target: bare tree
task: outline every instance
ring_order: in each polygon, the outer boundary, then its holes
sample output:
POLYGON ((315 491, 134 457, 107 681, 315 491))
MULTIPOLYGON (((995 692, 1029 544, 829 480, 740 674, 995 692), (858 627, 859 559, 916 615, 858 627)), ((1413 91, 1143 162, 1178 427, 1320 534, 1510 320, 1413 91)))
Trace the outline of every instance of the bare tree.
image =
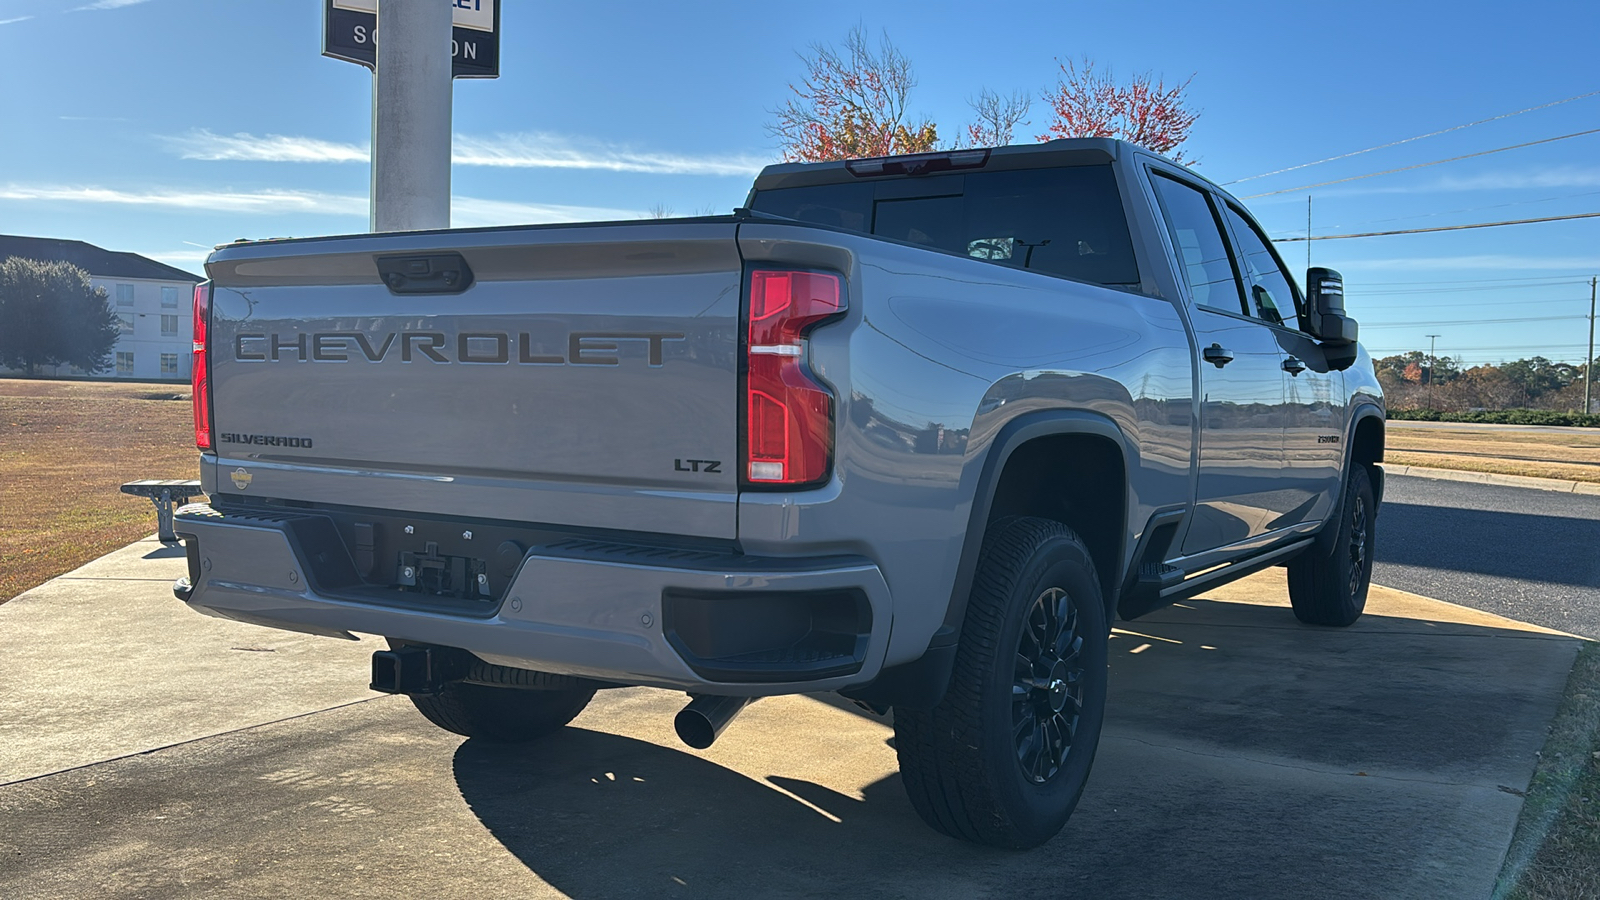
POLYGON ((1011 144, 1017 126, 1030 124, 1025 118, 1031 107, 1031 100, 1025 91, 1017 90, 1005 98, 985 87, 976 99, 969 99, 968 103, 978 118, 967 126, 966 143, 973 147, 997 147, 1011 144))
POLYGON ((930 151, 938 145, 937 127, 928 119, 910 120, 906 99, 916 83, 909 60, 893 45, 885 32, 874 51, 862 26, 857 26, 849 32, 841 49, 815 43, 808 54, 800 54, 807 71, 799 85, 789 84, 794 96, 772 113, 777 118, 767 129, 778 141, 786 161, 820 161, 871 157, 930 151))
POLYGON ((1053 118, 1046 133, 1038 135, 1038 140, 1078 137, 1112 137, 1132 142, 1183 162, 1182 153, 1173 152, 1187 139, 1199 113, 1188 105, 1185 93, 1194 76, 1168 88, 1164 79, 1155 79, 1148 73, 1137 74, 1125 83, 1118 83, 1109 69, 1098 73, 1093 62, 1086 59, 1080 64, 1058 61, 1060 74, 1056 85, 1044 94, 1043 99, 1049 104, 1053 118))

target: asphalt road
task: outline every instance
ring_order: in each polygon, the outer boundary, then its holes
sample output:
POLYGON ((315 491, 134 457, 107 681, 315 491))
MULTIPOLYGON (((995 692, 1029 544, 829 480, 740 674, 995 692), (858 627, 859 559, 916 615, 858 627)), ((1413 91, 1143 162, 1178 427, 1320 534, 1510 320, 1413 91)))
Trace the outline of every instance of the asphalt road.
POLYGON ((1600 640, 1600 496, 1391 475, 1387 480, 1379 527, 1374 582, 1477 609, 1600 640))

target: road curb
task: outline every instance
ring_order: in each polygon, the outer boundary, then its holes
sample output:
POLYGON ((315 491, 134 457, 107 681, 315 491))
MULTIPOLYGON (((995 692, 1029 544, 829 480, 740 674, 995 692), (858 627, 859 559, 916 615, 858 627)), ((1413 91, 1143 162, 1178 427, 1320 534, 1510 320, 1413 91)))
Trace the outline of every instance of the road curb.
POLYGON ((1441 480, 1511 486, 1566 493, 1600 495, 1600 484, 1525 476, 1499 474, 1405 465, 1383 465, 1384 471, 1392 475, 1403 475, 1441 480))

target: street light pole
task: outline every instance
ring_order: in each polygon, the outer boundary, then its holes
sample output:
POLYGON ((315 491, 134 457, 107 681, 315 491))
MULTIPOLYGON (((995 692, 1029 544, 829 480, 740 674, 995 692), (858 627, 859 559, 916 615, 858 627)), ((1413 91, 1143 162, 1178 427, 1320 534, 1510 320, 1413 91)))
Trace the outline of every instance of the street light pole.
POLYGON ((452 128, 452 4, 435 0, 378 0, 376 18, 378 35, 374 84, 371 225, 373 232, 448 229, 450 222, 450 176, 452 128))
POLYGON ((1433 410, 1433 387, 1435 378, 1436 360, 1435 348, 1436 344, 1436 340, 1440 335, 1435 334, 1425 335, 1430 338, 1430 347, 1428 373, 1428 409, 1433 410))

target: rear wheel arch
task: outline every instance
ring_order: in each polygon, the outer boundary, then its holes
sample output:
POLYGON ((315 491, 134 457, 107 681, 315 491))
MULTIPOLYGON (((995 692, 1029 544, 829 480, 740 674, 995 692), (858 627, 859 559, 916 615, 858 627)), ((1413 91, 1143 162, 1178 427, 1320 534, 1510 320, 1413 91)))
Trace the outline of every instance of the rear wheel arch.
POLYGON ((930 709, 942 700, 950 681, 980 554, 987 532, 996 521, 1022 516, 1061 522, 1080 535, 1091 554, 1110 622, 1120 587, 1126 549, 1128 477, 1137 468, 1137 453, 1130 441, 1107 415, 1080 410, 1047 410, 1022 415, 1003 425, 980 461, 970 466, 963 478, 964 495, 972 498, 965 537, 944 618, 922 658, 884 670, 872 684, 841 691, 845 696, 880 705, 930 709), (1071 505, 1057 494, 1041 496, 1034 486, 1061 487, 1040 471, 1047 460, 1055 464, 1051 468, 1073 488, 1071 505))
POLYGON ((968 527, 945 621, 946 628, 960 629, 980 549, 989 526, 1004 517, 1027 516, 1060 521, 1080 535, 1089 548, 1108 604, 1114 605, 1120 582, 1127 530, 1127 479, 1137 464, 1137 451, 1110 417, 1086 411, 1060 410, 1028 414, 1006 423, 990 446, 975 482, 968 527))

